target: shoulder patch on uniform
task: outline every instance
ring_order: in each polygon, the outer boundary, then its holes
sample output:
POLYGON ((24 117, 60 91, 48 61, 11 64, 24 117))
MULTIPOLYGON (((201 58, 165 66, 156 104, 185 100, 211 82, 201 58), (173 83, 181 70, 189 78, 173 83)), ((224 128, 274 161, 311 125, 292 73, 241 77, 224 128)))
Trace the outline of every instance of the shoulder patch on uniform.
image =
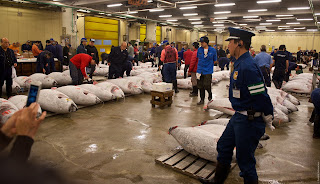
POLYGON ((248 85, 248 88, 251 95, 257 95, 265 92, 265 90, 264 83, 262 82, 254 84, 251 85, 248 85))
POLYGON ((238 75, 238 71, 235 71, 233 77, 234 80, 237 80, 238 75))

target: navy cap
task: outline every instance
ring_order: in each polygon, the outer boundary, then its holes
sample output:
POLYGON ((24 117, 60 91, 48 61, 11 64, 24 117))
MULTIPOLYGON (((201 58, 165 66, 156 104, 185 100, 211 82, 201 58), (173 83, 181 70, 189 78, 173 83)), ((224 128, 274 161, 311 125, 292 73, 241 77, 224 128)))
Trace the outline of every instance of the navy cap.
POLYGON ((82 43, 83 41, 87 42, 87 39, 86 38, 82 38, 81 41, 82 43))
POLYGON ((50 41, 54 41, 54 39, 52 38, 50 38, 50 41))
POLYGON ((228 29, 230 33, 230 35, 227 40, 224 41, 227 41, 234 40, 251 41, 251 37, 255 36, 255 34, 251 32, 241 29, 237 29, 232 27, 229 27, 228 29))
POLYGON ((95 39, 90 39, 91 42, 95 42, 95 39))
POLYGON ((208 37, 204 36, 200 38, 200 42, 204 42, 208 44, 209 42, 209 41, 208 37))

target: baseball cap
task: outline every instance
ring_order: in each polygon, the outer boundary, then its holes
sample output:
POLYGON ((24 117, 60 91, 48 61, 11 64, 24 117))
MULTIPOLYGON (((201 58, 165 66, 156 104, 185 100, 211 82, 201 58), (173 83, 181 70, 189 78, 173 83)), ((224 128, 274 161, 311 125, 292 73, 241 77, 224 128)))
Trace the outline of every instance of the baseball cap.
POLYGON ((228 29, 230 33, 230 35, 227 40, 224 41, 227 41, 234 40, 251 41, 251 37, 255 36, 255 34, 251 32, 241 29, 237 29, 232 27, 229 27, 228 29))
POLYGON ((85 38, 83 38, 82 37, 81 42, 83 41, 87 42, 87 39, 85 38))
POLYGON ((90 41, 95 42, 95 39, 90 39, 90 41))
POLYGON ((204 36, 200 38, 200 42, 204 42, 208 44, 209 42, 209 41, 208 37, 204 36))

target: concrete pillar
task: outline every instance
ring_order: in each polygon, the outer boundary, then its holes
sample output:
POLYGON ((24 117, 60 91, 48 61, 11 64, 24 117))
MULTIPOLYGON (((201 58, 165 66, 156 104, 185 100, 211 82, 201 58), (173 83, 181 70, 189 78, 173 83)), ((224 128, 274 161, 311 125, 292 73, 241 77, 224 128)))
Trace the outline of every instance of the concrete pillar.
POLYGON ((197 29, 193 29, 195 30, 191 30, 190 37, 190 44, 192 44, 194 42, 199 41, 199 33, 197 29))
POLYGON ((78 44, 79 40, 77 40, 77 35, 76 37, 77 29, 77 13, 76 9, 68 8, 63 8, 62 15, 62 38, 60 41, 64 46, 65 42, 69 42, 72 46, 72 47, 76 47, 78 44))
POLYGON ((154 22, 148 21, 146 24, 146 41, 149 42, 156 42, 156 29, 157 25, 156 22, 154 22))
POLYGON ((217 34, 217 43, 215 44, 222 45, 223 45, 223 35, 221 34, 217 34))

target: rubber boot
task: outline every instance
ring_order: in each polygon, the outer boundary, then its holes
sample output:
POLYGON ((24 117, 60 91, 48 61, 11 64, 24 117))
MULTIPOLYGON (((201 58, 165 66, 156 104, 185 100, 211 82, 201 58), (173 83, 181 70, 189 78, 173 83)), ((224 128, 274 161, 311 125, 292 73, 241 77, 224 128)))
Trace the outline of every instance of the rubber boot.
POLYGON ((314 120, 314 129, 313 138, 318 139, 320 139, 320 118, 318 114, 316 114, 314 120))
POLYGON ((208 91, 208 101, 210 102, 212 99, 212 93, 211 89, 206 90, 208 91))
POLYGON ((204 103, 205 93, 205 89, 201 88, 203 89, 200 89, 200 98, 201 98, 200 102, 197 103, 197 105, 203 105, 204 103))
POLYGON ((191 97, 195 97, 198 96, 198 90, 197 86, 193 86, 193 90, 190 94, 189 96, 191 97))
POLYGON ((202 184, 223 184, 225 180, 226 180, 228 175, 230 171, 230 167, 232 166, 228 165, 222 164, 218 162, 216 168, 216 170, 214 178, 210 181, 200 180, 202 184))
POLYGON ((179 91, 177 85, 177 80, 175 80, 174 82, 173 80, 173 85, 175 92, 175 93, 179 93, 179 91))

